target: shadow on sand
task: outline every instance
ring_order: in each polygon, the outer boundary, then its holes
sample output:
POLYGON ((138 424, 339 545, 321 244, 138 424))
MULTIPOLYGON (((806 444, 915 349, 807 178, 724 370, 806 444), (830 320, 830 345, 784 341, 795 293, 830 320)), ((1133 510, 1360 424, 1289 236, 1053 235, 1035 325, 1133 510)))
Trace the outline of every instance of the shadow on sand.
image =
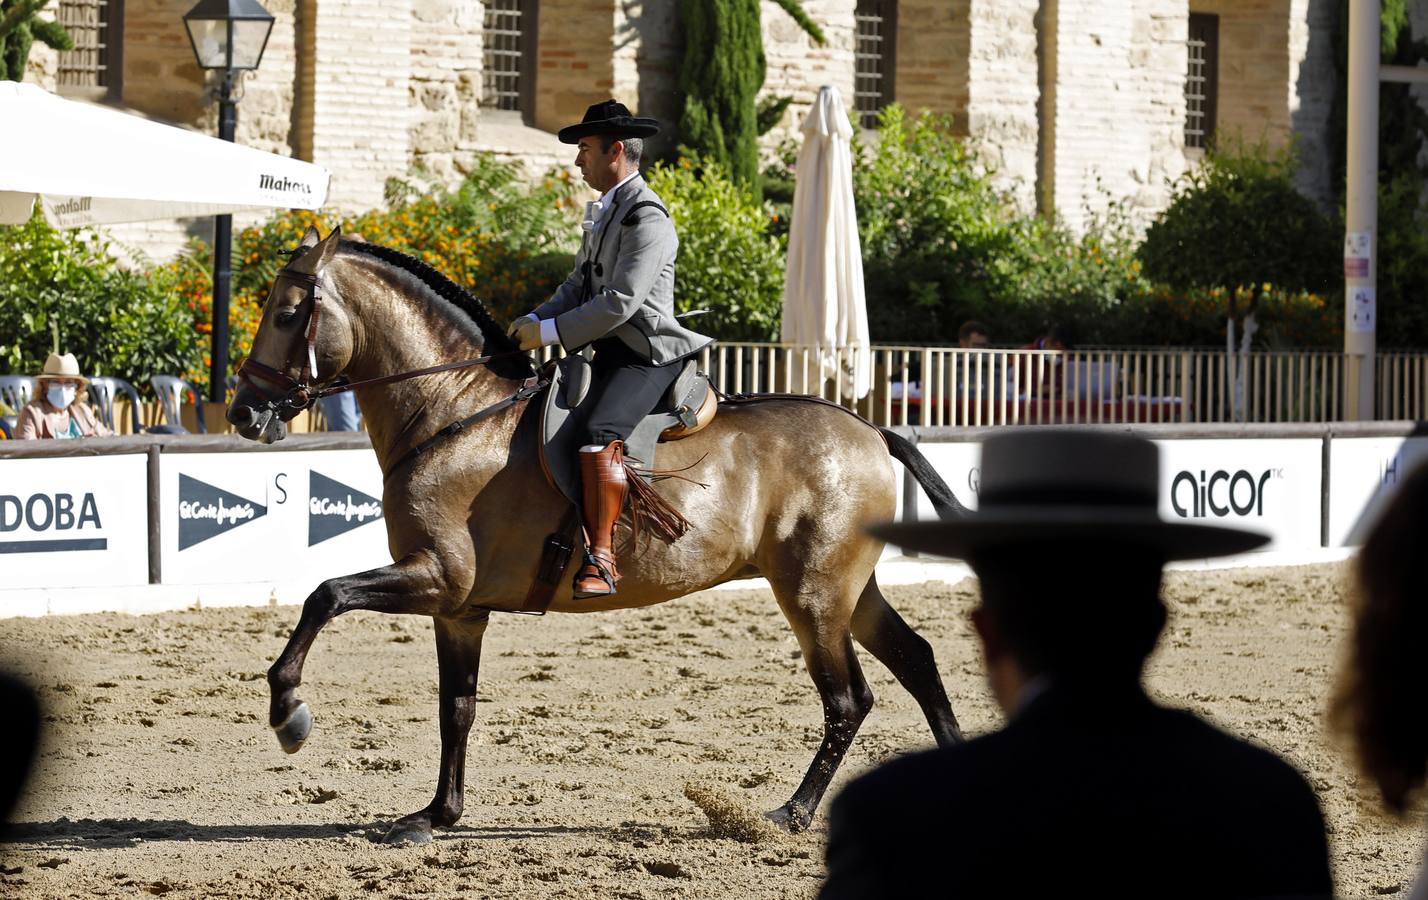
MULTIPOLYGON (((299 824, 201 825, 182 820, 157 820, 137 819, 71 820, 61 818, 51 822, 21 822, 12 824, 0 836, 0 842, 12 845, 12 849, 37 848, 74 850, 119 848, 160 841, 232 842, 278 840, 329 840, 352 836, 379 843, 391 826, 391 822, 375 822, 364 824, 299 824)), ((553 826, 466 827, 458 826, 437 830, 435 840, 530 840, 562 835, 608 833, 608 828, 553 826)))

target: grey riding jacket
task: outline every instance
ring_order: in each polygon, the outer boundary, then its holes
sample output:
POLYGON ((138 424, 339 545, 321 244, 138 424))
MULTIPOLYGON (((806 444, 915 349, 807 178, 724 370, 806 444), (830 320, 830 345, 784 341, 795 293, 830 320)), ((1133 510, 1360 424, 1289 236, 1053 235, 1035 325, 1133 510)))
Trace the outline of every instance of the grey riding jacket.
POLYGON ((674 316, 675 262, 679 244, 674 225, 659 199, 639 174, 617 188, 607 202, 612 206, 594 230, 586 232, 572 273, 547 301, 532 312, 541 320, 553 319, 563 349, 571 353, 604 336, 614 335, 641 357, 661 366, 698 351, 714 339, 684 327, 674 316))

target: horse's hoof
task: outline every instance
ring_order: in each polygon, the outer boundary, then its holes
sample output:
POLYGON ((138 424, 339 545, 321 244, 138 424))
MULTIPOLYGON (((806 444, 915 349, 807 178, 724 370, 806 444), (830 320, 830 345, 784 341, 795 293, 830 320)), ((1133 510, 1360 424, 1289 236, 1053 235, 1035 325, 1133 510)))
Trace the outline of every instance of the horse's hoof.
POLYGON ((432 842, 433 836, 430 825, 414 822, 399 822, 395 823, 383 839, 382 843, 388 845, 413 844, 423 844, 432 842))
POLYGON ((296 753, 303 745, 310 734, 313 722, 313 716, 307 704, 303 701, 294 710, 285 721, 273 728, 284 751, 289 754, 296 753))
POLYGON ((811 823, 812 817, 800 804, 790 802, 779 808, 765 814, 765 818, 786 833, 795 834, 806 830, 811 823))

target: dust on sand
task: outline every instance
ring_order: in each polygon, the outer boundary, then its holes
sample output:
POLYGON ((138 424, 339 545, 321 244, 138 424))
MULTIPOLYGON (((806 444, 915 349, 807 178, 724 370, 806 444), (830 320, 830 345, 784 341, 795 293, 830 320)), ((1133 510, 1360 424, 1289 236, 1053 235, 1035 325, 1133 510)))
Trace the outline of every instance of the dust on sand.
MULTIPOLYGON (((651 609, 589 616, 497 617, 487 635, 478 718, 472 733, 464 818, 430 845, 390 848, 374 843, 394 816, 425 806, 433 792, 438 751, 435 662, 429 621, 358 613, 341 618, 323 633, 308 661, 303 695, 316 713, 316 729, 301 754, 285 756, 266 727, 266 670, 298 617, 294 608, 208 610, 140 617, 113 615, 0 621, 4 664, 39 686, 49 729, 35 781, 0 862, 0 895, 43 898, 451 896, 529 898, 810 897, 823 874, 824 817, 806 834, 747 842, 738 827, 790 797, 820 740, 821 713, 792 634, 766 591, 713 592, 651 609), (709 816, 684 794, 687 783, 695 787, 709 816)), ((1285 754, 1309 777, 1328 815, 1337 883, 1345 897, 1406 894, 1420 858, 1422 818, 1396 825, 1376 815, 1372 797, 1325 734, 1322 715, 1346 627, 1341 565, 1294 569, 1174 574, 1167 583, 1173 617, 1149 673, 1153 692, 1285 754)), ((891 603, 934 645, 953 705, 969 734, 998 726, 967 620, 974 584, 889 589, 891 603)), ((833 785, 896 754, 931 746, 931 736, 913 701, 880 665, 861 654, 877 702, 833 785)))

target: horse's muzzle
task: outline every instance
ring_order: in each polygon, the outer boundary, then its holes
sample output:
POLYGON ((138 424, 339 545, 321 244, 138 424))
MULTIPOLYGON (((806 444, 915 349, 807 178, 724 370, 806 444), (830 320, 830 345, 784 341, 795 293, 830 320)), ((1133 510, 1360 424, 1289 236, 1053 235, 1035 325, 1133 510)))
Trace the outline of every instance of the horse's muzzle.
POLYGON ((242 437, 268 444, 281 440, 286 436, 286 426, 271 406, 256 408, 243 402, 236 397, 226 410, 226 417, 242 437))

